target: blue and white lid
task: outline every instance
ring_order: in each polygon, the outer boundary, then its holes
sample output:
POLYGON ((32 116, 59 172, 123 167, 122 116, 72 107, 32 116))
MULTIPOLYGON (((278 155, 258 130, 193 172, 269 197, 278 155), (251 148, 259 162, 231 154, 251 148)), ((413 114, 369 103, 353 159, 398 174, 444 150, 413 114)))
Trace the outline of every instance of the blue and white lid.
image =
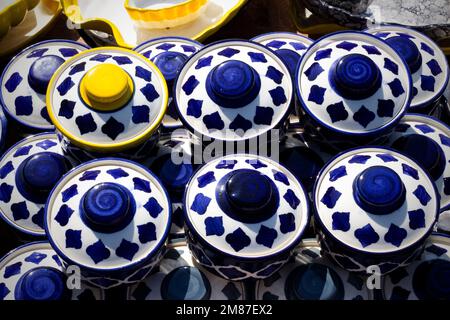
POLYGON ((208 45, 195 54, 186 62, 177 79, 174 90, 174 99, 182 122, 190 131, 210 138, 225 141, 241 141, 254 138, 284 123, 289 113, 289 108, 293 93, 292 83, 288 68, 273 51, 257 43, 241 40, 227 40, 208 45))
POLYGON ((267 279, 261 280, 256 283, 256 300, 372 300, 372 295, 366 284, 364 278, 359 275, 347 271, 337 266, 321 255, 321 249, 319 244, 316 239, 304 239, 295 250, 291 261, 276 273, 267 279))
POLYGON ((70 170, 73 165, 64 157, 56 133, 43 133, 31 136, 20 141, 4 153, 0 160, 0 215, 7 223, 22 232, 35 236, 44 236, 44 207, 50 192, 64 174, 70 170))
POLYGON ((181 243, 168 247, 166 252, 158 267, 158 271, 154 273, 139 283, 128 288, 127 299, 132 300, 241 300, 245 299, 245 290, 242 282, 232 282, 222 278, 198 266, 195 262, 191 254, 189 249, 185 244, 181 243))
POLYGON ((291 75, 292 79, 295 79, 295 72, 298 64, 302 56, 307 49, 314 41, 311 39, 301 35, 295 33, 287 32, 272 32, 270 33, 262 34, 251 39, 251 41, 257 42, 264 45, 269 48, 275 51, 278 55, 288 67, 291 75))
POLYGON ((435 42, 425 35, 412 29, 399 26, 389 25, 385 26, 379 26, 375 28, 367 29, 366 32, 370 33, 384 40, 390 45, 403 57, 407 64, 412 75, 413 88, 412 89, 412 100, 410 106, 412 112, 418 111, 423 108, 436 101, 443 93, 449 80, 449 69, 447 59, 441 49, 435 42))
POLYGON ((134 48, 133 50, 143 55, 154 63, 160 69, 166 80, 169 90, 169 105, 165 116, 162 122, 162 125, 169 128, 178 127, 182 125, 173 102, 172 101, 172 89, 174 82, 182 67, 189 57, 203 47, 201 43, 187 38, 179 37, 162 37, 147 41, 134 48))
POLYGON ((349 249, 368 254, 378 254, 393 253, 421 243, 431 232, 437 219, 439 211, 439 197, 434 183, 424 169, 411 159, 404 155, 390 149, 379 147, 367 147, 355 149, 342 153, 326 164, 318 178, 315 186, 313 199, 315 208, 315 220, 324 234, 349 249))
POLYGON ((45 228, 52 246, 65 262, 78 265, 86 269, 99 271, 126 270, 157 255, 165 243, 170 228, 171 212, 171 205, 165 190, 157 178, 146 168, 130 161, 112 158, 106 158, 101 160, 94 160, 78 166, 68 173, 53 190, 46 205, 45 228))
POLYGON ((0 82, 0 102, 7 114, 24 126, 40 130, 53 130, 54 128, 46 109, 46 96, 47 88, 51 78, 57 69, 67 60, 79 53, 90 48, 83 44, 67 40, 51 40, 37 43, 25 49, 13 58, 4 69, 0 82))
POLYGON ((350 31, 342 31, 325 36, 314 43, 304 54, 297 71, 296 85, 297 95, 304 110, 321 125, 335 132, 350 135, 366 136, 386 132, 399 121, 409 106, 412 92, 411 77, 404 61, 388 44, 374 36, 362 32, 350 31))
POLYGON ((406 114, 390 136, 388 144, 393 148, 403 153, 418 162, 429 174, 434 181, 440 195, 440 204, 441 210, 450 209, 450 128, 445 124, 431 117, 417 114, 406 114))
POLYGON ((433 234, 427 241, 423 252, 420 257, 404 268, 398 269, 384 277, 382 285, 383 298, 387 300, 450 300, 450 279, 449 275, 450 269, 450 240, 449 236, 441 234, 433 234))
POLYGON ((67 276, 72 275, 73 272, 67 273, 60 259, 49 243, 43 241, 29 243, 13 250, 0 260, 0 300, 104 300, 105 295, 103 290, 80 283, 82 287, 75 289, 69 289, 67 276))
POLYGON ((251 155, 238 154, 219 158, 211 161, 202 167, 195 173, 186 189, 184 200, 185 216, 187 225, 191 231, 210 247, 226 255, 239 259, 258 259, 288 252, 298 243, 309 221, 309 208, 307 196, 303 187, 293 174, 280 164, 268 158, 251 155))

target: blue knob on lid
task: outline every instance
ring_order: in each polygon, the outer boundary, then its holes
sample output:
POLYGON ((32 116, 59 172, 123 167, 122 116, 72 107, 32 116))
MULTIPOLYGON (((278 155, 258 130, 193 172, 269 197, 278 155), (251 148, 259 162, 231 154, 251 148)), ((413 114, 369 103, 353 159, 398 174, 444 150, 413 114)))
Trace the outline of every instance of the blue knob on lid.
POLYGON ((437 142, 430 138, 420 134, 411 134, 406 136, 401 137, 394 142, 392 146, 399 151, 400 151, 415 160, 425 168, 433 179, 436 180, 442 175, 445 169, 446 163, 444 152, 437 142))
POLYGON ((422 262, 415 270, 412 281, 414 292, 420 300, 450 300, 450 261, 439 259, 422 262))
POLYGON ((124 228, 130 223, 134 216, 135 210, 135 200, 128 190, 123 186, 116 183, 104 182, 94 186, 85 193, 81 202, 81 216, 84 222, 94 230, 99 232, 110 233, 118 231, 124 228))
POLYGON ((41 94, 46 94, 47 88, 51 78, 55 72, 65 61, 64 59, 58 56, 52 55, 47 55, 41 57, 34 61, 29 70, 28 77, 28 81, 30 86, 37 92, 41 94))
POLYGON ((380 215, 388 214, 393 212, 402 206, 406 197, 406 189, 398 174, 393 170, 384 166, 374 166, 366 169, 357 176, 353 183, 353 194, 356 202, 362 209, 370 213, 380 215))
POLYGON ((261 87, 261 83, 259 75, 251 66, 241 61, 235 60, 228 60, 218 65, 208 74, 206 84, 207 93, 212 100, 220 106, 226 108, 240 108, 252 102, 258 95, 261 87))
POLYGON ((45 203, 50 192, 60 179, 71 167, 67 160, 62 155, 52 152, 42 152, 30 156, 23 161, 16 172, 16 184, 20 193, 26 198, 37 203, 45 203))
POLYGON ((206 276, 198 268, 187 266, 182 266, 171 271, 163 280, 161 286, 161 295, 164 300, 209 300, 211 293, 211 286, 206 276))
POLYGON ((396 52, 402 57, 403 57, 407 64, 412 74, 419 70, 422 64, 422 57, 418 48, 414 42, 406 37, 399 36, 391 37, 387 39, 386 38, 386 42, 393 47, 396 52))
POLYGON ((59 270, 49 267, 37 267, 39 268, 32 269, 23 274, 18 281, 15 288, 15 300, 66 300, 70 299, 70 292, 67 288, 65 274, 59 270))
POLYGON ((285 287, 285 293, 288 300, 344 300, 344 287, 342 281, 336 271, 324 265, 315 263, 308 264, 299 266, 290 273, 286 280, 285 287))
POLYGON ((185 187, 193 173, 194 170, 192 165, 189 163, 183 163, 177 164, 173 162, 171 158, 171 154, 168 154, 161 157, 154 162, 151 166, 152 171, 154 171, 161 180, 165 187, 169 190, 173 192, 184 190, 185 187))
POLYGON ((184 64, 188 58, 185 54, 177 52, 171 52, 163 52, 155 56, 152 60, 162 73, 166 81, 172 85, 179 72, 184 64))
POLYGON ((356 100, 361 100, 371 96, 381 87, 382 75, 377 65, 367 56, 360 54, 350 54, 340 58, 331 66, 329 76, 330 82, 333 88, 338 94, 347 99, 356 100))
POLYGON ((279 195, 275 185, 268 177, 255 170, 245 169, 240 169, 231 172, 223 177, 217 186, 216 193, 219 205, 224 212, 233 217, 239 221, 253 223, 265 220, 269 218, 275 213, 279 200, 279 195))
POLYGON ((293 80, 294 78, 295 80, 295 74, 297 67, 298 64, 301 57, 298 53, 292 50, 286 49, 280 49, 276 51, 276 53, 286 65, 293 80))

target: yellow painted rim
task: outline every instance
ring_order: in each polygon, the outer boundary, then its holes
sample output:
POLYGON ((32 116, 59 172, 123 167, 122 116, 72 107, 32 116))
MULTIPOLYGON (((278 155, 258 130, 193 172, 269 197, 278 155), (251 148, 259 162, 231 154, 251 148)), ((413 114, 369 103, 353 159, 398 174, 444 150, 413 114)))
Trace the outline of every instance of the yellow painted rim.
POLYGON ((56 128, 59 131, 72 142, 78 146, 90 150, 100 152, 108 152, 121 151, 129 149, 142 143, 149 139, 158 128, 166 112, 168 105, 168 89, 164 77, 160 71, 152 62, 142 55, 128 49, 113 47, 102 47, 98 48, 90 49, 82 52, 69 59, 56 70, 49 83, 46 95, 46 104, 49 117, 56 128), (126 141, 118 143, 107 143, 109 144, 93 143, 76 137, 64 128, 53 111, 51 98, 52 90, 61 72, 65 69, 67 65, 70 65, 77 60, 79 56, 98 51, 106 51, 104 50, 118 51, 132 54, 139 57, 146 62, 152 67, 152 71, 158 76, 162 84, 163 93, 162 96, 163 99, 161 109, 157 117, 152 124, 150 124, 146 130, 138 135, 126 141))
POLYGON ((196 12, 202 8, 206 4, 207 0, 185 0, 185 1, 169 7, 156 9, 149 9, 134 7, 128 2, 131 0, 126 0, 124 6, 130 16, 133 20, 148 21, 148 22, 157 21, 172 20, 189 15, 196 12))
MULTIPOLYGON (((133 45, 126 43, 122 36, 120 31, 114 23, 106 19, 98 18, 84 19, 81 14, 77 0, 61 0, 64 14, 74 23, 80 25, 80 27, 87 29, 92 29, 112 34, 114 38, 119 46, 131 49, 140 44, 133 45), (73 6, 79 9, 67 11, 72 6, 73 6)), ((248 0, 239 0, 237 4, 233 7, 218 21, 191 38, 193 40, 201 41, 216 32, 221 26, 229 21, 236 15, 238 11, 248 0)))

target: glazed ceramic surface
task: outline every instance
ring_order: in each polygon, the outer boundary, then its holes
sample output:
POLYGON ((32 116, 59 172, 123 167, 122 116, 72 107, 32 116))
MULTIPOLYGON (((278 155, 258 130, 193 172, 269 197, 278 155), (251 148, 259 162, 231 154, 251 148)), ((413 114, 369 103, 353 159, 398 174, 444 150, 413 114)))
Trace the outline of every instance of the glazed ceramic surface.
POLYGON ((173 89, 173 85, 174 81, 185 62, 189 57, 204 46, 198 42, 186 38, 174 37, 165 37, 147 41, 132 50, 134 50, 154 62, 161 71, 165 78, 169 88, 169 95, 170 95, 168 108, 165 116, 161 124, 168 129, 173 129, 182 126, 182 124, 179 120, 178 114, 172 101, 173 89))
POLYGON ((448 275, 450 268, 450 238, 444 235, 434 234, 427 241, 423 252, 418 259, 405 268, 399 269, 393 273, 385 277, 383 284, 383 294, 385 299, 390 300, 449 300, 449 291, 450 285, 448 275))
POLYGON ((44 208, 48 195, 53 187, 63 175, 70 169, 71 165, 63 156, 62 150, 54 133, 42 133, 22 140, 5 152, 0 161, 0 209, 1 217, 9 224, 19 231, 35 236, 45 236, 43 224, 44 216, 44 208))
POLYGON ((65 13, 74 23, 79 24, 81 28, 98 30, 112 34, 119 46, 130 48, 135 47, 143 42, 156 37, 175 36, 181 36, 200 41, 212 34, 232 18, 246 2, 245 0, 231 0, 227 1, 215 0, 209 0, 203 13, 199 18, 189 23, 176 27, 165 29, 140 29, 135 27, 122 2, 118 4, 116 0, 64 0, 62 3, 65 13))
POLYGON ((389 145, 393 148, 409 156, 414 159, 426 169, 434 181, 440 195, 440 206, 442 210, 450 209, 450 130, 448 126, 431 117, 415 114, 407 114, 402 120, 389 138, 389 145))
POLYGON ((389 43, 406 61, 412 75, 413 87, 412 93, 413 97, 410 106, 409 111, 414 112, 420 112, 420 110, 426 109, 442 95, 447 85, 449 78, 449 70, 447 60, 444 54, 438 45, 428 37, 421 33, 408 28, 393 26, 382 26, 374 28, 367 29, 366 32, 373 34, 389 43))
POLYGON ((256 300, 372 300, 372 294, 368 289, 365 282, 365 278, 351 273, 334 265, 332 262, 322 256, 319 243, 314 239, 304 239, 295 250, 292 259, 285 266, 272 276, 266 279, 258 281, 256 285, 256 300))
POLYGON ((59 66, 67 60, 77 54, 87 49, 89 47, 79 43, 67 40, 51 40, 35 44, 27 48, 13 58, 5 68, 2 75, 0 83, 1 87, 0 101, 5 111, 10 117, 29 130, 37 130, 46 131, 55 129, 54 128, 46 110, 46 90, 51 77, 59 66))
POLYGON ((439 210, 439 197, 434 183, 426 172, 413 160, 395 151, 378 147, 370 147, 356 149, 343 153, 326 164, 317 181, 314 190, 315 222, 321 232, 322 246, 342 267, 355 271, 364 271, 370 264, 379 265, 381 274, 391 271, 410 258, 423 243, 432 230, 437 219, 439 210))
POLYGON ((177 79, 174 90, 174 98, 182 122, 192 133, 220 141, 245 141, 266 133, 272 129, 278 128, 283 125, 290 111, 289 107, 293 94, 293 90, 288 68, 274 52, 259 44, 240 40, 229 40, 220 42, 207 46, 195 54, 186 62, 177 79))
POLYGON ((128 299, 137 300, 244 300, 246 297, 243 283, 239 282, 232 282, 219 277, 198 266, 195 262, 187 246, 183 244, 168 246, 167 251, 158 267, 158 271, 153 274, 138 284, 134 285, 128 289, 128 299))
POLYGON ((26 15, 29 10, 31 10, 38 4, 39 0, 4 0, 0 5, 0 38, 4 37, 8 32, 10 28, 20 24, 26 15))
POLYGON ((100 48, 86 51, 78 55, 63 65, 53 77, 48 89, 47 100, 49 115, 59 132, 71 143, 85 150, 107 154, 129 150, 145 143, 156 133, 167 107, 168 93, 165 80, 157 67, 143 56, 129 50, 117 48, 100 48))
POLYGON ((163 252, 171 221, 171 205, 165 190, 156 177, 147 169, 130 161, 111 158, 95 160, 77 167, 67 174, 53 190, 46 206, 45 226, 50 242, 66 264, 80 265, 85 279, 91 283, 106 288, 139 281, 145 277, 159 260, 163 252))
POLYGON ((48 242, 32 242, 13 250, 0 260, 0 300, 104 300, 104 291, 81 283, 81 288, 71 290, 67 288, 67 282, 66 271, 60 259, 52 248, 48 242))
POLYGON ((0 152, 3 151, 5 145, 5 141, 7 133, 7 128, 8 128, 7 124, 7 120, 4 114, 2 109, 0 107, 0 152))
POLYGON ((184 199, 185 218, 190 234, 190 247, 199 263, 213 270, 223 277, 235 280, 239 280, 252 277, 257 278, 267 277, 282 265, 287 259, 293 246, 298 243, 309 220, 309 209, 306 194, 302 186, 291 173, 279 164, 267 158, 241 154, 219 158, 209 162, 195 173, 187 188, 184 199))

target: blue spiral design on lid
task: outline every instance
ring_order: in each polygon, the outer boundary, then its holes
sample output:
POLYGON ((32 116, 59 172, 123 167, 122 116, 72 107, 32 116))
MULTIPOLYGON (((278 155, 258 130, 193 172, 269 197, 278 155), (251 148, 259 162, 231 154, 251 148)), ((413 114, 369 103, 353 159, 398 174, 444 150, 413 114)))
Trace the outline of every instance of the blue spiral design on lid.
POLYGON ((15 293, 15 300, 70 300, 70 292, 67 288, 66 283, 66 277, 64 273, 54 268, 48 267, 37 267, 39 268, 32 269, 23 274, 16 284, 15 293))

